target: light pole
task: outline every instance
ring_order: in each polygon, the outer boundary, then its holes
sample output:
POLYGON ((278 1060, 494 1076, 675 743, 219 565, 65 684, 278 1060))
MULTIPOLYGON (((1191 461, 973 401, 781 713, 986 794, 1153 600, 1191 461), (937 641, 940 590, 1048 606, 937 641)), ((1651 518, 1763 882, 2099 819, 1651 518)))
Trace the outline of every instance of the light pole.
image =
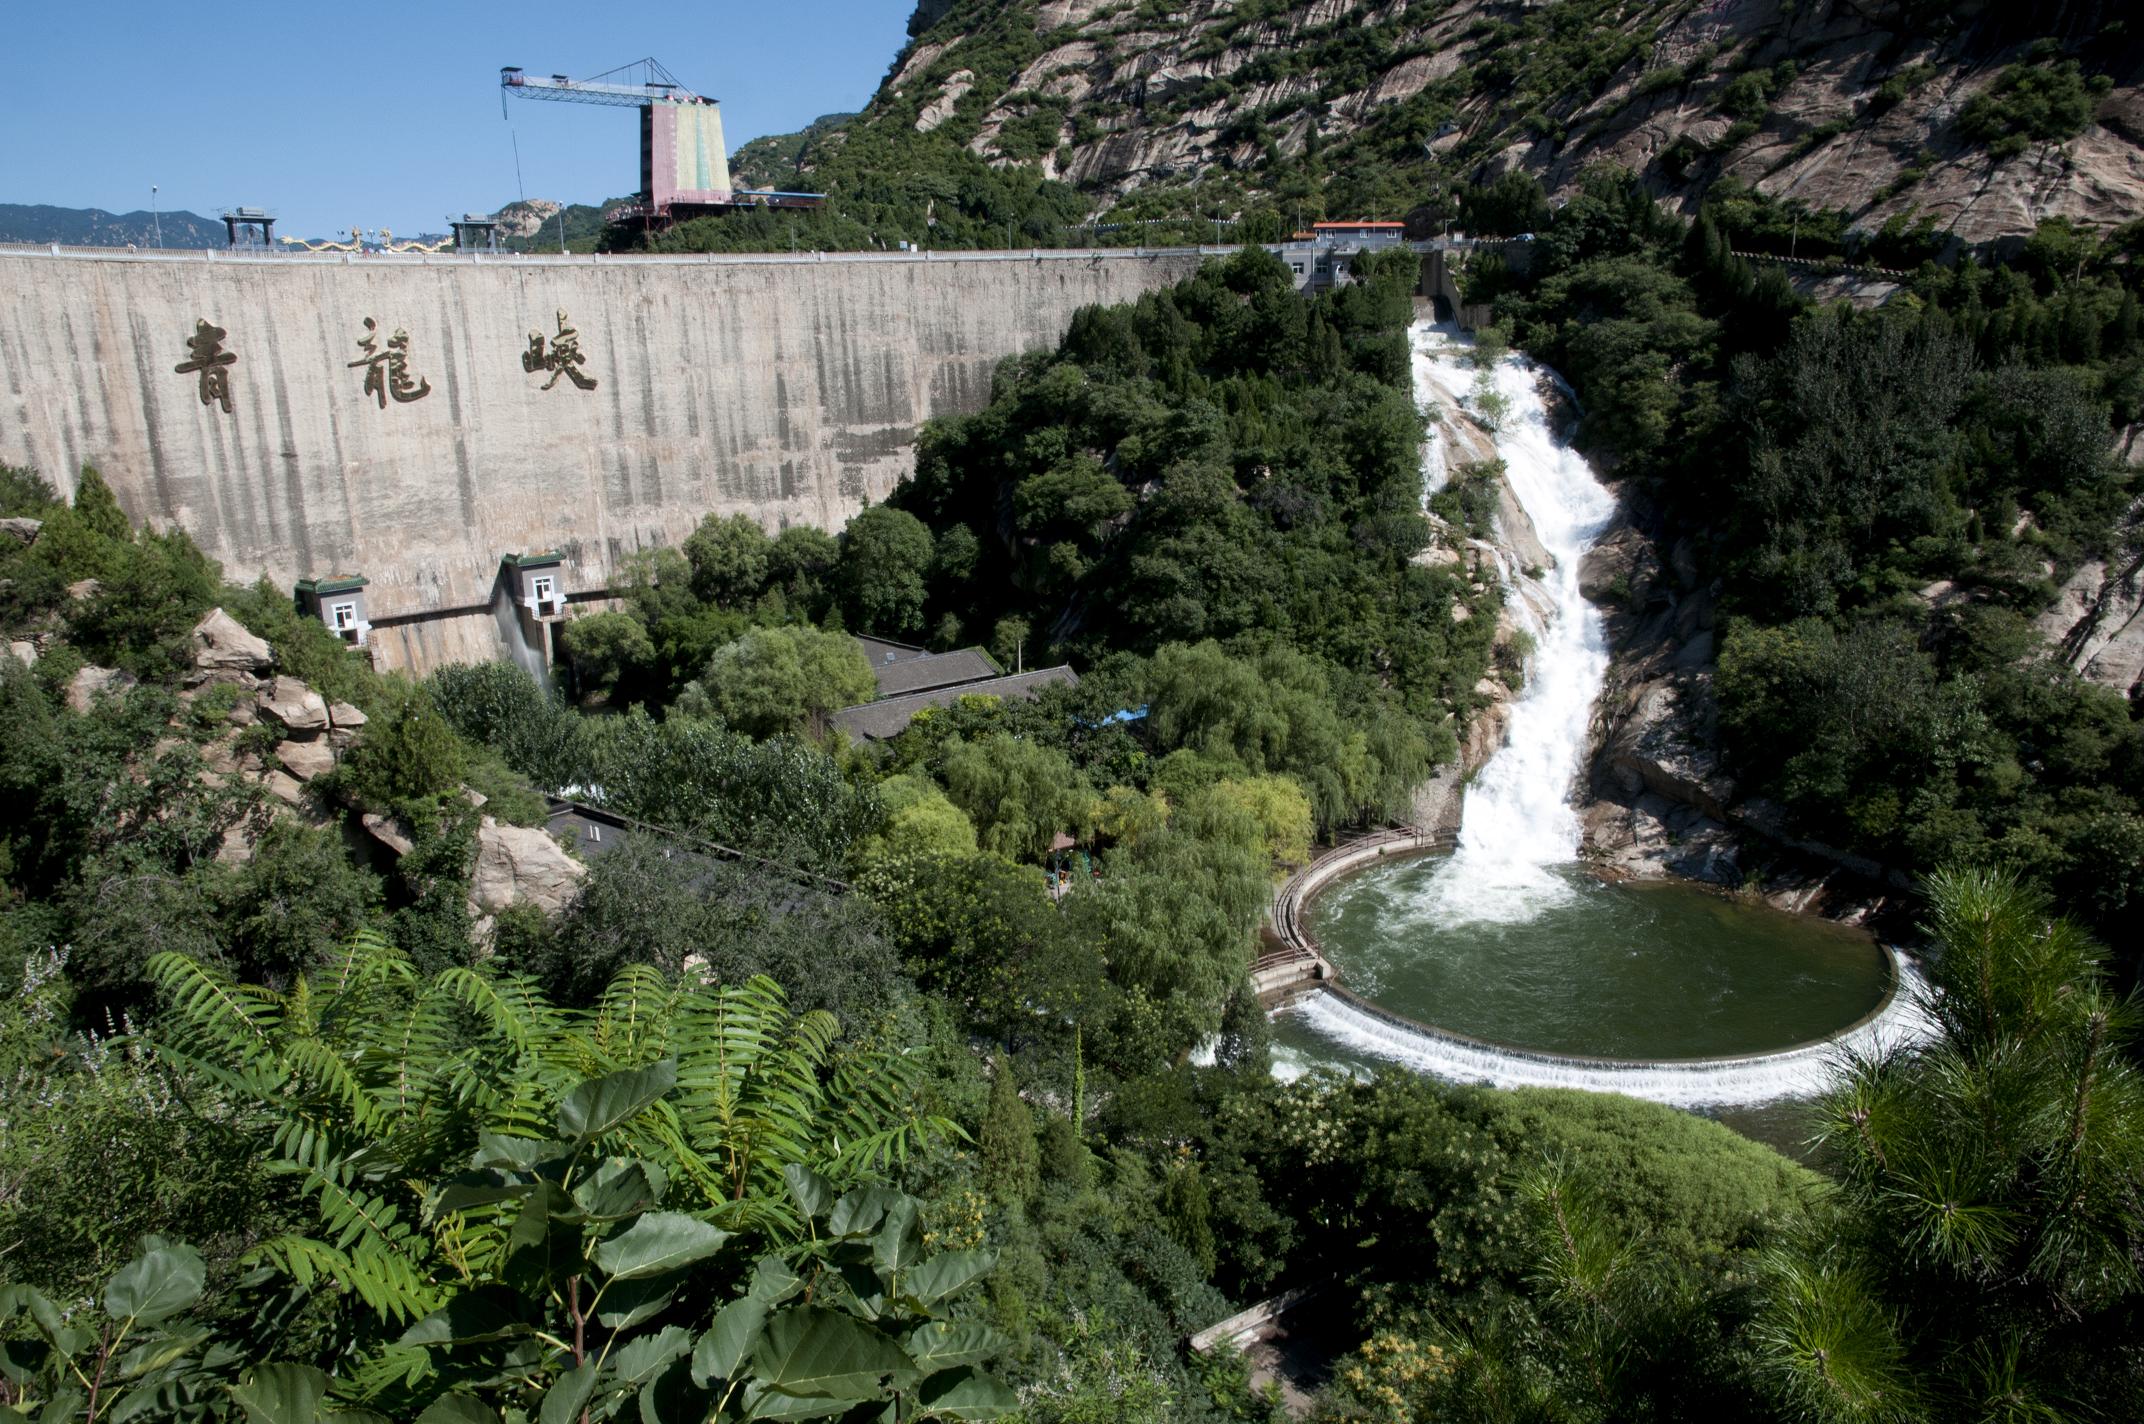
POLYGON ((160 207, 158 197, 158 186, 152 183, 152 219, 155 247, 161 249, 160 216, 160 207))

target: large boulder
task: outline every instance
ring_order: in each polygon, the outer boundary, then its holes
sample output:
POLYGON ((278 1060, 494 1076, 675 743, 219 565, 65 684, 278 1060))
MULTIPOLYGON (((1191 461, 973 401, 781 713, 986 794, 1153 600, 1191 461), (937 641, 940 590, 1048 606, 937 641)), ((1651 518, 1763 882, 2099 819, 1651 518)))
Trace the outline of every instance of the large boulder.
POLYGON ((0 518, 0 534, 13 539, 23 546, 32 545, 40 535, 43 521, 25 517, 0 518))
POLYGON ((109 692, 116 695, 137 682, 130 674, 114 669, 92 666, 86 666, 77 671, 68 684, 65 696, 67 704, 76 713, 88 713, 99 695, 109 692))
POLYGON ((310 737, 326 730, 330 726, 327 704, 321 696, 300 680, 280 674, 259 693, 258 706, 261 713, 279 723, 291 732, 310 737))
POLYGON ((356 744, 367 721, 365 714, 351 704, 339 701, 330 705, 328 710, 331 726, 328 736, 330 743, 339 750, 347 750, 356 744))
POLYGON ((1709 739, 1702 732, 1680 689, 1673 682, 1661 681, 1643 686, 1626 716, 1607 744, 1608 766, 1627 795, 1647 792, 1676 804, 1691 807, 1713 821, 1724 822, 1735 796, 1734 782, 1723 771, 1709 739))
POLYGON ((287 740, 277 744, 274 754, 276 759, 294 779, 303 782, 333 770, 336 761, 334 749, 325 741, 316 738, 308 740, 287 740))
POLYGON ((200 673, 258 675, 268 671, 274 661, 268 643, 251 632, 219 607, 203 617, 191 632, 194 668, 200 673))
POLYGON ((543 829, 501 825, 488 815, 480 821, 476 862, 469 896, 480 910, 494 914, 513 905, 530 904, 547 914, 558 914, 572 901, 588 871, 586 866, 566 853, 543 829))
POLYGON ((280 770, 270 769, 262 779, 268 793, 286 805, 295 808, 305 805, 305 795, 302 784, 295 778, 280 770))
POLYGON ((1580 563, 1579 591, 1584 598, 1593 603, 1617 603, 1635 612, 1647 600, 1660 569, 1651 541, 1633 526, 1621 523, 1587 551, 1580 563))
POLYGON ((395 819, 382 813, 365 813, 361 818, 361 822, 367 833, 398 856, 407 855, 414 849, 414 842, 402 829, 395 819))
POLYGON ((11 640, 8 645, 8 653, 28 667, 35 664, 39 655, 38 648, 34 642, 26 640, 11 640))

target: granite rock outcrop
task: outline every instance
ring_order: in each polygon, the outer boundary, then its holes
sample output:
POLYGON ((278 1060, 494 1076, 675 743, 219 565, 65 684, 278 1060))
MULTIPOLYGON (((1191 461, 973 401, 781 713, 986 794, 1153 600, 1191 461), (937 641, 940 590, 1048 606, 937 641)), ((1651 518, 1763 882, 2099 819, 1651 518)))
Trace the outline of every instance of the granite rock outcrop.
POLYGON ((1691 213, 1705 187, 1724 177, 1814 209, 1842 209, 1867 232, 1896 219, 1974 243, 2021 236, 2049 216, 2113 225, 2144 215, 2144 93, 2132 63, 2117 62, 2081 133, 1997 150, 1970 137, 1958 117, 2038 41, 2117 58, 2127 40, 2100 34, 2122 16, 2115 5, 2086 3, 2032 15, 1985 0, 1962 0, 1935 23, 1922 9, 1872 0, 1816 6, 1766 0, 1675 7, 1631 6, 1592 19, 1576 39, 1527 24, 1541 7, 1479 0, 1424 7, 1401 0, 1303 0, 1252 9, 1227 0, 1182 0, 1162 19, 1148 6, 1052 0, 1033 9, 1032 57, 1011 68, 983 64, 977 52, 1002 43, 974 7, 919 6, 909 30, 916 37, 869 108, 849 128, 885 123, 943 135, 998 163, 1034 162, 1035 125, 1055 116, 1058 139, 1038 159, 1044 174, 1078 186, 1098 210, 1127 196, 1223 173, 1234 190, 1269 199, 1279 165, 1418 109, 1411 142, 1481 180, 1516 167, 1539 175, 1553 193, 1570 192, 1587 166, 1606 161, 1640 172, 1662 197, 1691 213), (1612 55, 1614 69, 1527 93, 1513 46, 1545 47, 1561 40, 1577 49, 1569 67, 1612 55))

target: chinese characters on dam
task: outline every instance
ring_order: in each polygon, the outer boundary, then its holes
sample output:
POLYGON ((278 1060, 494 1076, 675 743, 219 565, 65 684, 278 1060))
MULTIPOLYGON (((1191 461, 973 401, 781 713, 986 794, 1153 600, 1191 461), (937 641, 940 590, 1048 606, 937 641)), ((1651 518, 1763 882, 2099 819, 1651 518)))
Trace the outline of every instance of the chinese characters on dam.
POLYGON ((545 348, 545 337, 538 331, 530 331, 528 349, 522 355, 523 370, 533 373, 544 370, 552 371, 551 379, 540 388, 546 392, 555 386, 562 375, 583 391, 594 390, 599 382, 581 372, 580 368, 585 358, 580 349, 577 330, 570 325, 566 311, 560 308, 556 316, 557 334, 551 339, 548 353, 545 348))
POLYGON ((377 324, 371 316, 363 320, 365 334, 357 343, 364 354, 357 360, 346 363, 351 368, 365 368, 363 394, 375 397, 379 408, 385 410, 390 395, 396 403, 411 403, 431 393, 428 378, 412 383, 408 368, 408 333, 399 327, 381 346, 377 324))
POLYGON ((222 344, 228 332, 204 319, 197 319, 194 335, 188 340, 189 357, 174 367, 176 374, 197 374, 197 392, 202 405, 219 404, 226 415, 233 411, 227 368, 236 363, 237 354, 223 350, 222 344))
MULTIPOLYGON (((362 356, 345 364, 348 369, 364 369, 362 395, 373 398, 383 411, 390 400, 402 404, 418 401, 432 393, 428 378, 411 376, 408 330, 399 327, 383 340, 375 317, 363 318, 363 335, 356 339, 362 356)), ((197 376, 197 394, 203 405, 218 405, 226 415, 234 411, 228 371, 238 360, 237 354, 224 348, 228 330, 197 317, 194 334, 187 339, 188 357, 173 367, 176 374, 197 376)), ((549 339, 533 329, 521 358, 523 371, 552 373, 540 390, 552 390, 562 376, 583 392, 595 390, 599 382, 581 369, 587 358, 564 308, 556 312, 556 334, 549 339)))

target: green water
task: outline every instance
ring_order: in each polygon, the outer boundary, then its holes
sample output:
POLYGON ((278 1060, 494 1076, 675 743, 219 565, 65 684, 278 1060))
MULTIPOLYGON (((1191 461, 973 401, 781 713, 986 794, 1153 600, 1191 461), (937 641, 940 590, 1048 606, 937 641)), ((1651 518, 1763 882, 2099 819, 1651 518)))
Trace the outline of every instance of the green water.
POLYGON ((1576 867, 1558 868, 1521 923, 1469 919, 1462 911, 1473 897, 1445 878, 1459 863, 1441 858, 1419 858, 1374 867, 1325 891, 1307 908, 1308 923, 1350 989, 1390 1010, 1476 1038, 1544 1052, 1645 1059, 1738 1055, 1782 1049, 1833 1034, 1865 1016, 1881 1002, 1890 972, 1877 945, 1861 931, 1740 901, 1686 883, 1602 883, 1576 867))

